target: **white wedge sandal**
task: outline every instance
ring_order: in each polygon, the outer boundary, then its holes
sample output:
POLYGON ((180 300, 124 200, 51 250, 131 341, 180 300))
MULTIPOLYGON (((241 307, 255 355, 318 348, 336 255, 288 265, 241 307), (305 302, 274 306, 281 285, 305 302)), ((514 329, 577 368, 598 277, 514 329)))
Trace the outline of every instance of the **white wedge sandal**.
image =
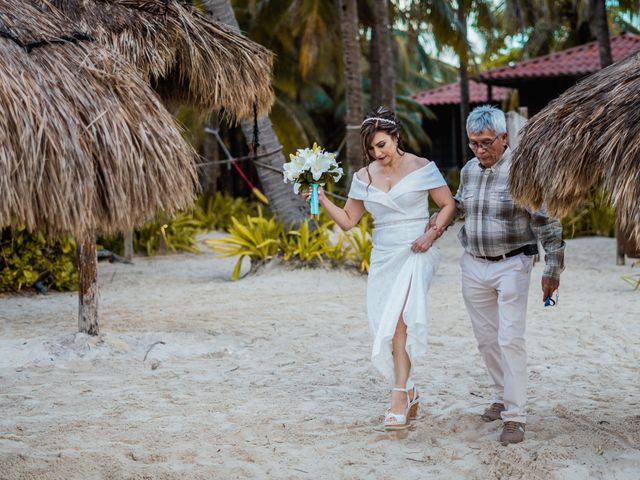
POLYGON ((387 430, 403 430, 411 426, 411 419, 415 417, 418 413, 418 404, 419 400, 418 395, 418 390, 414 385, 413 399, 409 401, 409 389, 394 387, 393 392, 403 392, 407 394, 407 406, 404 410, 404 413, 393 413, 389 408, 384 417, 384 428, 387 430))

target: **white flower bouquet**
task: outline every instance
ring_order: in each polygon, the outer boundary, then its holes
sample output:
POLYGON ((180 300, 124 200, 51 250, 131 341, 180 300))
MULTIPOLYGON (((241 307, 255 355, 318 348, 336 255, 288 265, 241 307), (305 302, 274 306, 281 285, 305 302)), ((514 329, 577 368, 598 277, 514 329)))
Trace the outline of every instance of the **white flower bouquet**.
POLYGON ((319 208, 317 191, 318 185, 325 185, 329 183, 337 182, 343 175, 343 170, 339 165, 335 158, 337 154, 327 152, 315 143, 312 148, 298 149, 295 155, 290 155, 291 161, 283 165, 284 183, 293 183, 294 192, 298 194, 301 188, 311 188, 312 195, 310 200, 311 214, 315 215, 319 214, 319 208))

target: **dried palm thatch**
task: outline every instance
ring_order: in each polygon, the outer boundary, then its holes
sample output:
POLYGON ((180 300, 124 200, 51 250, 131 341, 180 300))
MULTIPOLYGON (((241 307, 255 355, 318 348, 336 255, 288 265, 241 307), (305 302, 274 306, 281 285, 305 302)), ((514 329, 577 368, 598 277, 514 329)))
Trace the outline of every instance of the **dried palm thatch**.
POLYGON ((567 91, 531 119, 524 128, 520 142, 514 153, 510 180, 512 193, 518 202, 537 208, 544 204, 551 214, 561 216, 569 214, 595 187, 602 185, 617 209, 620 225, 640 246, 640 94, 640 54, 627 58, 592 75, 567 91))
POLYGON ((31 0, 51 9, 57 8, 100 43, 109 47, 137 66, 167 103, 192 103, 209 111, 223 109, 229 116, 238 119, 253 116, 253 103, 256 102, 258 114, 267 114, 274 100, 271 79, 273 56, 270 51, 223 25, 206 19, 190 6, 174 0, 31 0))
POLYGON ((89 233, 111 233, 128 229, 143 222, 160 209, 170 212, 191 203, 195 188, 194 151, 181 136, 172 117, 134 68, 111 51, 91 41, 63 16, 54 12, 46 12, 27 2, 0 0, 0 190, 4 198, 0 205, 0 225, 24 225, 52 236, 69 233, 79 237, 89 233))

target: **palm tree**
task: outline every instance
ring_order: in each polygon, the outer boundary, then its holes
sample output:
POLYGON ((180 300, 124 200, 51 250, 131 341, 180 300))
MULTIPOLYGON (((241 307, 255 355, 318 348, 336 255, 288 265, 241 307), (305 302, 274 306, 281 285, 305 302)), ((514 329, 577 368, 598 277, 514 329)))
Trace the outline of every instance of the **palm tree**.
MULTIPOLYGON (((258 174, 271 208, 278 217, 286 224, 299 224, 307 215, 307 207, 301 198, 293 194, 291 187, 283 183, 282 176, 282 166, 285 160, 281 145, 274 131, 269 116, 263 116, 257 119, 257 124, 260 137, 259 141, 260 145, 257 152, 261 157, 256 165, 258 174)), ((206 13, 216 20, 229 26, 239 32, 239 27, 229 0, 202 0, 201 4, 206 13)), ((247 143, 253 143, 254 127, 253 121, 241 121, 241 127, 247 143)))
POLYGON ((359 130, 362 119, 362 82, 360 69, 361 53, 359 41, 359 27, 357 5, 357 0, 339 0, 340 20, 342 35, 342 44, 344 63, 345 97, 346 103, 346 151, 347 163, 352 174, 362 166, 362 159, 359 130))
POLYGON ((601 68, 611 65, 613 62, 611 50, 608 22, 605 0, 591 0, 595 18, 596 32, 599 48, 599 52, 601 68))
POLYGON ((588 42, 597 39, 603 55, 602 59, 605 65, 609 61, 606 53, 610 27, 615 31, 626 30, 636 30, 622 14, 636 14, 640 6, 640 0, 620 0, 617 6, 606 6, 606 0, 567 0, 555 2, 549 2, 545 0, 507 0, 502 8, 498 9, 497 15, 502 24, 503 32, 510 34, 519 34, 526 39, 522 54, 524 58, 535 57, 588 42))
POLYGON ((372 13, 373 20, 372 24, 371 47, 370 61, 372 65, 371 72, 371 107, 374 108, 379 105, 384 105, 396 111, 395 73, 395 68, 393 60, 392 39, 392 30, 390 25, 389 4, 389 0, 373 0, 372 13))
POLYGON ((469 83, 468 69, 469 57, 469 51, 467 33, 467 16, 472 3, 471 0, 458 0, 457 13, 457 18, 460 31, 459 30, 460 39, 458 45, 457 51, 459 59, 460 109, 460 145, 462 154, 458 159, 458 165, 461 169, 466 161, 464 152, 468 152, 467 142, 466 121, 470 108, 469 83))

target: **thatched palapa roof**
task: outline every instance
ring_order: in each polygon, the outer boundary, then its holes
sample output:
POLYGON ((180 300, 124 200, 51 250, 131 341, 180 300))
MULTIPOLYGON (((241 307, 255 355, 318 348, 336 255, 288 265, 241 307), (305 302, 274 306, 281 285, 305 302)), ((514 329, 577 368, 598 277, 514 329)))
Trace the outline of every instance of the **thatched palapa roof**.
POLYGON ((108 233, 125 230, 146 220, 158 210, 174 211, 192 201, 195 186, 194 152, 181 136, 172 117, 134 67, 110 50, 87 38, 79 27, 55 11, 45 11, 34 4, 16 0, 0 0, 0 193, 0 225, 26 225, 29 229, 43 231, 51 236, 67 233, 79 236, 87 232, 108 233))
POLYGON ((570 89, 532 118, 524 127, 519 145, 514 151, 511 175, 511 191, 518 202, 537 208, 544 204, 551 214, 561 216, 569 214, 595 187, 602 185, 616 207, 623 231, 629 231, 636 242, 640 246, 640 94, 640 55, 636 54, 597 72, 570 89))
POLYGON ((195 104, 207 111, 223 108, 233 119, 253 116, 253 102, 256 102, 258 114, 267 114, 274 100, 271 79, 273 56, 270 51, 224 25, 207 19, 190 6, 175 0, 34 0, 50 9, 57 8, 100 43, 113 49, 137 67, 166 101, 195 104))

